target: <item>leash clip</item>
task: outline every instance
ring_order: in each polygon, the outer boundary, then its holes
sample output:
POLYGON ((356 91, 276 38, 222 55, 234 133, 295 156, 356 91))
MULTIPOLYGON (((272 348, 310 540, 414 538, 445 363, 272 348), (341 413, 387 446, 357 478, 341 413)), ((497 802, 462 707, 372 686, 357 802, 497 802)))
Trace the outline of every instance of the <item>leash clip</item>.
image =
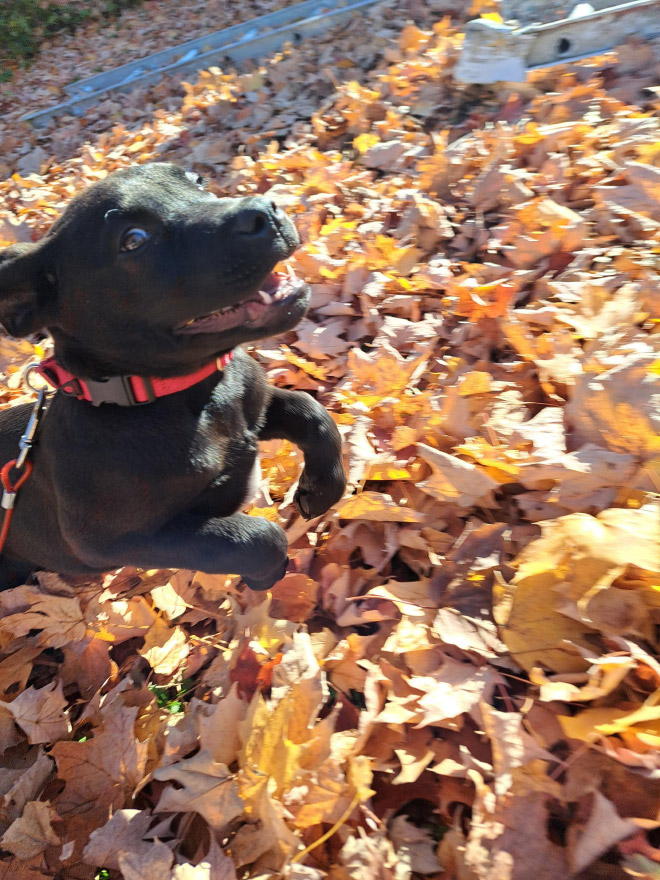
POLYGON ((39 391, 25 430, 19 441, 19 447, 20 451, 14 465, 17 469, 21 469, 24 465, 27 457, 33 445, 34 436, 36 432, 40 418, 43 412, 46 396, 45 388, 41 388, 39 391))

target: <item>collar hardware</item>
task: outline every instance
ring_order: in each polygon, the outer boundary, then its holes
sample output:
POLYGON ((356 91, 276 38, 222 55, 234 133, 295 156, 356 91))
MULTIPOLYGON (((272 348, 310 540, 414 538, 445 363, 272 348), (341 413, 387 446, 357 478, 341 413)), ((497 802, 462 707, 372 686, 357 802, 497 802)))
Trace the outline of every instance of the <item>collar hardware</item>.
MULTIPOLYGON (((153 402, 157 398, 151 379, 146 377, 128 376, 117 376, 102 380, 84 380, 89 392, 92 405, 98 406, 104 403, 112 403, 122 406, 137 406, 153 402), (144 392, 143 399, 137 399, 133 383, 141 382, 144 392)), ((86 399, 74 393, 70 396, 75 396, 79 399, 86 399)), ((65 386, 59 388, 66 394, 65 386)))

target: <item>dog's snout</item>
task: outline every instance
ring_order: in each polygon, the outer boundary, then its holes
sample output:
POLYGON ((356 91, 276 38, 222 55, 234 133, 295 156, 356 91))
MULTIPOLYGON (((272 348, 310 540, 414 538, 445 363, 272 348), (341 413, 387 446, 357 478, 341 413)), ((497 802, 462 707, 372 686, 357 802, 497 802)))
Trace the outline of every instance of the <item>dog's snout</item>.
POLYGON ((275 253, 280 260, 289 255, 299 244, 299 238, 294 225, 284 212, 267 196, 253 196, 237 200, 228 199, 220 204, 224 211, 223 234, 227 236, 231 247, 235 250, 237 255, 249 252, 257 259, 263 258, 264 262, 270 261, 275 253))
POLYGON ((271 221, 267 213, 257 208, 245 208, 237 215, 234 230, 237 234, 248 236, 260 236, 269 230, 271 221))
POLYGON ((278 229, 277 214, 277 208, 271 201, 261 197, 248 198, 235 217, 234 232, 242 236, 257 237, 261 238, 271 236, 278 229))

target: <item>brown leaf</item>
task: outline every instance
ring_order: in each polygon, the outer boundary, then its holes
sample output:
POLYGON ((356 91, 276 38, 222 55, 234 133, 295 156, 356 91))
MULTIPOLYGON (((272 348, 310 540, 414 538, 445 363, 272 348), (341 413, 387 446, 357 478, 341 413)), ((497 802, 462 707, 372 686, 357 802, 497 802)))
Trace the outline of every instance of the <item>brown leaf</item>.
POLYGON ((131 854, 137 856, 146 856, 152 849, 152 843, 144 840, 153 818, 147 810, 118 809, 106 824, 92 832, 83 852, 84 863, 94 866, 104 866, 109 869, 119 870, 119 857, 123 854, 131 854))
POLYGON ((82 640, 86 632, 86 626, 78 598, 46 595, 34 588, 20 587, 20 595, 28 607, 19 613, 6 616, 0 619, 0 632, 14 638, 27 635, 35 630, 37 634, 31 637, 37 645, 53 648, 60 648, 69 643, 82 640))
POLYGON ((46 743, 59 740, 67 736, 71 730, 71 725, 66 712, 67 702, 63 694, 62 681, 54 681, 40 689, 30 687, 18 695, 14 701, 2 705, 12 714, 15 721, 26 734, 30 743, 46 743))
POLYGON ((60 839, 53 829, 51 823, 59 818, 48 802, 38 801, 29 801, 25 806, 21 817, 15 820, 2 837, 2 845, 4 849, 8 850, 19 859, 29 859, 44 851, 48 845, 56 845, 60 843, 60 839))
POLYGON ((245 719, 247 711, 247 703, 238 696, 238 684, 234 683, 229 693, 213 706, 202 708, 196 717, 196 726, 198 731, 200 748, 209 752, 213 760, 217 763, 228 765, 234 763, 241 745, 239 733, 239 724, 245 719))
POLYGON ((129 851, 119 853, 118 859, 119 867, 124 880, 162 880, 169 875, 173 860, 173 856, 170 848, 160 841, 153 841, 147 851, 138 853, 129 851))
POLYGON ((40 793, 46 781, 54 769, 54 762, 41 748, 35 749, 30 749, 19 764, 17 771, 3 770, 4 781, 2 801, 0 805, 0 819, 8 824, 20 817, 27 802, 36 798, 40 793))
POLYGON ((578 821, 570 826, 568 841, 568 848, 572 871, 577 874, 622 840, 636 833, 639 827, 632 821, 622 819, 611 802, 597 791, 593 791, 590 805, 583 804, 578 821))
POLYGON ((203 751, 194 756, 166 767, 157 768, 153 774, 155 779, 162 782, 173 780, 180 788, 166 787, 161 796, 157 808, 159 812, 198 812, 214 830, 221 831, 243 812, 245 806, 239 795, 238 784, 234 775, 230 773, 226 765, 214 761, 209 751, 203 751))
POLYGON ((124 707, 115 701, 104 710, 102 727, 95 729, 93 737, 82 742, 57 742, 51 751, 58 765, 58 777, 65 781, 65 788, 56 801, 57 812, 63 817, 84 812, 90 809, 105 805, 119 808, 123 806, 126 795, 131 793, 143 778, 148 747, 137 740, 133 729, 138 708, 124 707))

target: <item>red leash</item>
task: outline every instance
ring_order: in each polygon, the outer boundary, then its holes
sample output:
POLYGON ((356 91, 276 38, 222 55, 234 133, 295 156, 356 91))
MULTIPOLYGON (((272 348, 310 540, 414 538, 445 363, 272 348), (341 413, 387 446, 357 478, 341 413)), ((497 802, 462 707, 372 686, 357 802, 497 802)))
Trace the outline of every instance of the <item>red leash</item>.
MULTIPOLYGON (((33 472, 33 463, 27 459, 32 447, 38 425, 47 405, 45 388, 38 390, 37 397, 28 421, 26 428, 19 441, 19 447, 20 451, 18 457, 6 463, 0 471, 0 481, 4 490, 1 498, 0 505, 5 511, 3 523, 0 533, 0 554, 2 553, 13 515, 15 500, 18 491, 33 472), (11 473, 13 469, 19 472, 17 479, 12 484, 11 473)), ((35 367, 28 367, 24 380, 29 387, 29 374, 35 367)))
POLYGON ((1 506, 5 511, 3 523, 0 533, 0 554, 2 553, 9 529, 14 510, 14 504, 16 495, 18 491, 32 473, 33 465, 31 461, 26 461, 24 465, 24 470, 13 485, 10 478, 10 471, 17 465, 18 459, 14 459, 4 465, 0 471, 0 481, 4 489, 1 506))

